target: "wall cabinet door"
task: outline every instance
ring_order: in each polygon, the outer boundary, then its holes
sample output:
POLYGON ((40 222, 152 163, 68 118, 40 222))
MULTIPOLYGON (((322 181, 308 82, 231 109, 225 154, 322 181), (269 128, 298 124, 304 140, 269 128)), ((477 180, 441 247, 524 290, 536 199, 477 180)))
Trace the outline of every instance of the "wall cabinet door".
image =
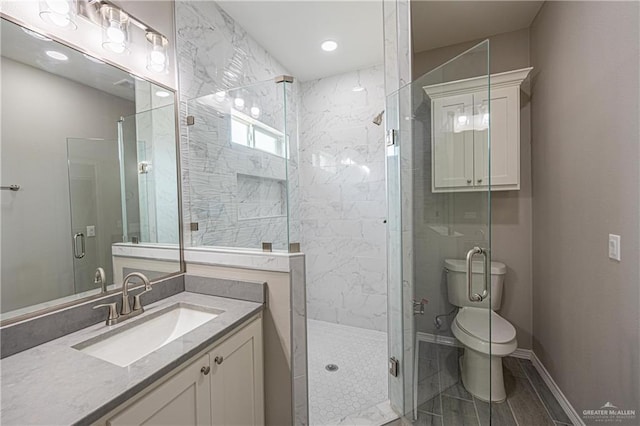
POLYGON ((209 361, 209 355, 205 355, 124 410, 115 416, 108 420, 107 424, 112 426, 127 425, 211 425, 211 397, 209 376, 204 374, 203 369, 210 368, 209 361))
MULTIPOLYGON (((491 163, 491 189, 519 189, 519 179, 520 161, 519 154, 520 148, 519 125, 519 86, 510 86, 512 87, 492 89, 490 95, 491 99, 490 108, 490 121, 491 143, 490 147, 491 163)), ((487 187, 489 166, 488 155, 488 130, 475 130, 474 135, 474 185, 487 187)), ((487 92, 473 94, 475 105, 487 104, 487 92)))
POLYGON ((222 343, 209 353, 211 365, 211 406, 212 424, 218 426, 227 426, 240 425, 244 426, 264 424, 263 369, 261 321, 255 321, 222 343))
POLYGON ((434 191, 452 188, 469 187, 473 186, 474 171, 473 132, 469 130, 467 122, 473 115, 473 94, 457 95, 434 100, 432 104, 432 147, 433 185, 434 191))

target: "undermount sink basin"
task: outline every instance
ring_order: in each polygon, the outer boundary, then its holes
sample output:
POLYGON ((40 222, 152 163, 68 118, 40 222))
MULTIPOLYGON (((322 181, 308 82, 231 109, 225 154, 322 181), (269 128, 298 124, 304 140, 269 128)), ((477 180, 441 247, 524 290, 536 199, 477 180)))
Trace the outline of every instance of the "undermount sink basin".
POLYGON ((209 309, 183 303, 179 303, 167 307, 155 313, 139 319, 132 319, 130 323, 112 332, 108 332, 73 346, 73 348, 92 356, 122 367, 127 366, 220 315, 224 311, 209 309))

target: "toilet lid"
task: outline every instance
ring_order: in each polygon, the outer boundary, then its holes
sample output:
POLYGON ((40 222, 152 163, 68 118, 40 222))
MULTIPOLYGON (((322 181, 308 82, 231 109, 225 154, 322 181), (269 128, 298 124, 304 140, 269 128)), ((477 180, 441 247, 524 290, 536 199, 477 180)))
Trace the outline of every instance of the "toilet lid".
POLYGON ((506 320, 490 309, 482 308, 465 307, 460 310, 455 319, 459 327, 467 333, 483 341, 495 343, 507 343, 513 340, 516 336, 515 328, 506 320), (491 316, 491 336, 489 336, 489 312, 491 316))

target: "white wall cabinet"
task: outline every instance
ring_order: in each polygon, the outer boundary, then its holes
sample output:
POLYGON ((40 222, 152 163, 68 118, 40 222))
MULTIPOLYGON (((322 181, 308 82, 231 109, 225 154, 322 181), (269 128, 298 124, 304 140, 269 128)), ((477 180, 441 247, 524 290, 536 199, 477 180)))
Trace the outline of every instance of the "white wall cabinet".
POLYGON ((263 356, 262 329, 262 320, 258 318, 212 348, 185 367, 126 406, 118 408, 105 418, 106 422, 97 422, 111 426, 138 425, 209 425, 222 426, 243 425, 264 425, 263 356))
POLYGON ((520 85, 533 68, 517 70, 490 75, 490 90, 488 77, 479 77, 427 86, 423 88, 431 100, 431 136, 432 192, 445 192, 487 191, 489 182, 489 156, 490 154, 491 190, 520 190, 520 85))

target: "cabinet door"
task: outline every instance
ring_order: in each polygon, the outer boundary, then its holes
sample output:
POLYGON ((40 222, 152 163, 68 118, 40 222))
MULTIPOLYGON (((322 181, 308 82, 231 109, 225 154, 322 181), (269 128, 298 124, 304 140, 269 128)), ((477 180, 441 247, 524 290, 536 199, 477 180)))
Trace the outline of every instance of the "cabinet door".
MULTIPOLYGON (((490 93, 491 101, 490 105, 491 159, 491 187, 497 189, 519 189, 519 170, 520 166, 519 159, 519 113, 520 109, 519 102, 519 86, 505 88, 491 89, 490 93)), ((474 177, 476 186, 483 186, 488 185, 488 170, 489 162, 487 156, 488 145, 487 140, 487 130, 475 130, 474 135, 474 177)), ((474 94, 474 105, 487 104, 487 92, 474 94)))
POLYGON ((211 364, 211 397, 212 425, 227 426, 240 425, 244 426, 264 424, 262 335, 262 324, 259 319, 235 334, 209 353, 211 364))
POLYGON ((466 94, 437 99, 432 102, 432 152, 433 182, 432 186, 434 191, 458 187, 473 187, 474 166, 473 153, 473 94, 466 94))
POLYGON ((202 369, 209 367, 209 356, 205 355, 126 409, 110 419, 106 424, 115 426, 128 425, 211 425, 211 415, 210 404, 211 398, 209 377, 203 374, 202 369))

